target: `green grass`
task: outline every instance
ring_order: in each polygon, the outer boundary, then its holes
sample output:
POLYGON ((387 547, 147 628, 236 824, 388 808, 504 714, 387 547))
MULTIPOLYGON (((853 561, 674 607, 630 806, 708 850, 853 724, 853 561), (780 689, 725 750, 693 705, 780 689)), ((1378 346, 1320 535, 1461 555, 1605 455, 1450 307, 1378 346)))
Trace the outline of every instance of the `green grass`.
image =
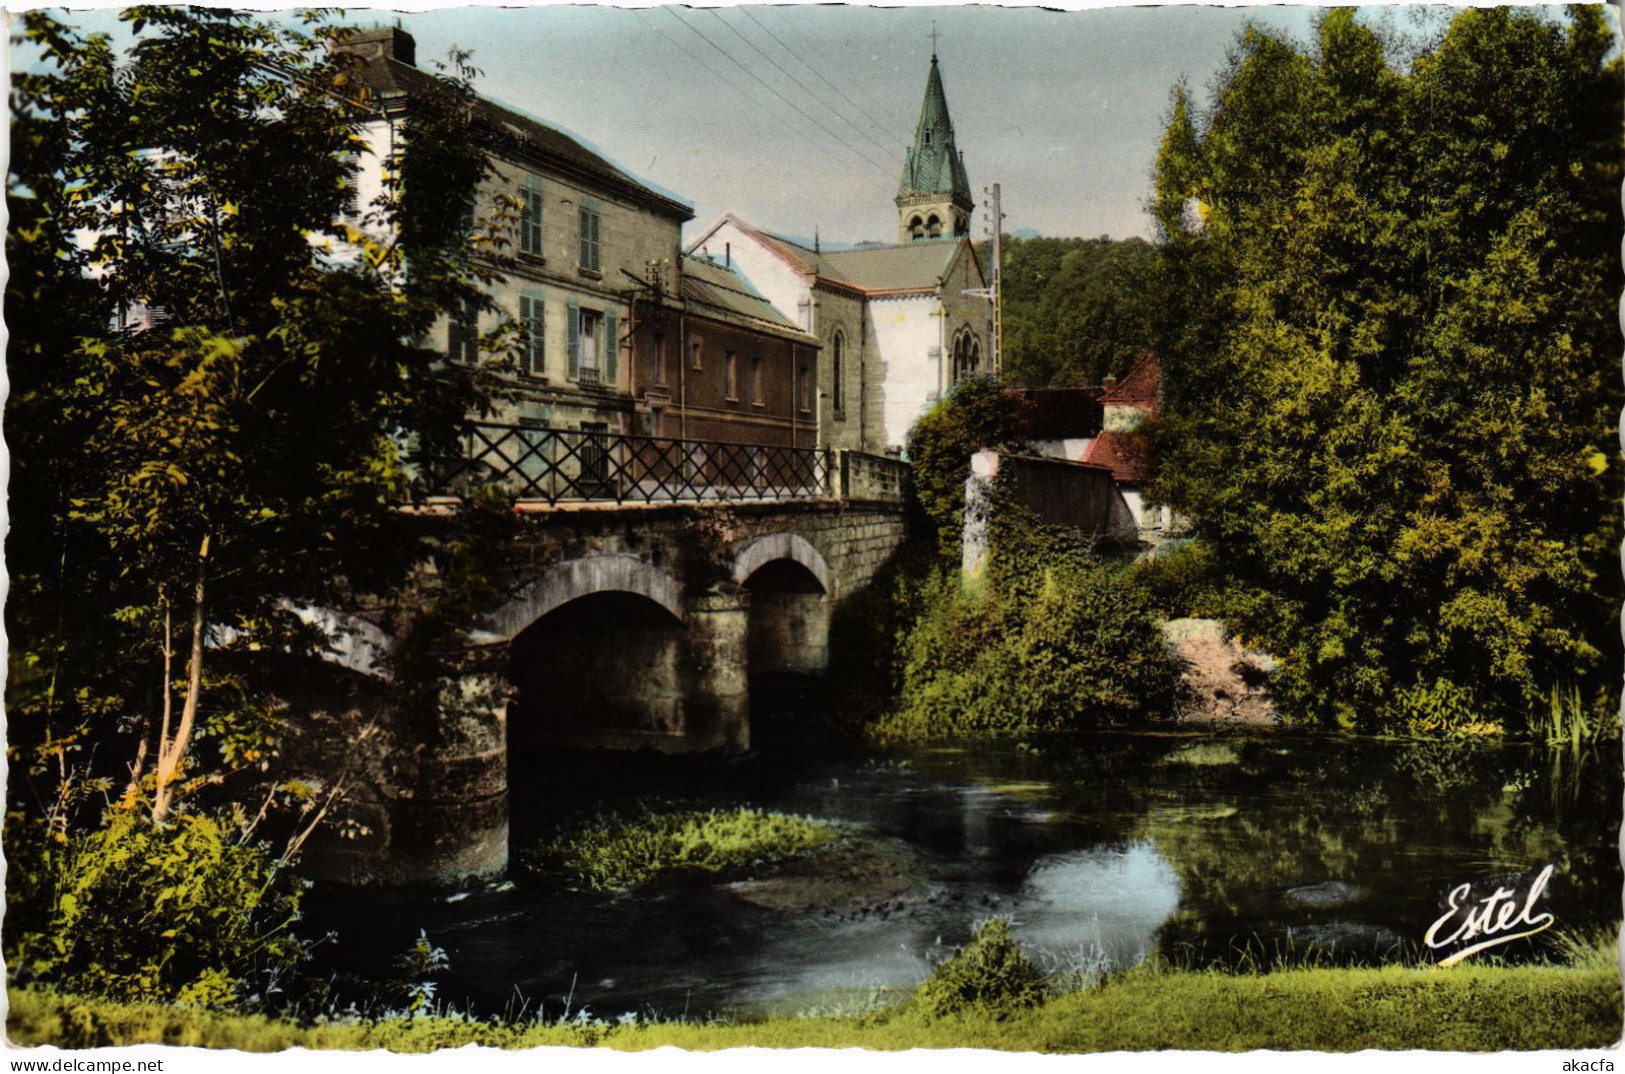
POLYGON ((1503 967, 1465 964, 1448 970, 1389 967, 1374 969, 1296 969, 1257 975, 1192 972, 1147 966, 1118 975, 1099 987, 993 1018, 979 1012, 937 1019, 909 1006, 850 1018, 778 1018, 746 1023, 659 1023, 643 1025, 499 1025, 446 1017, 313 1026, 171 1006, 120 1004, 78 999, 36 989, 12 989, 8 1027, 12 1041, 24 1045, 54 1043, 72 1047, 160 1043, 271 1052, 291 1047, 419 1052, 473 1043, 503 1048, 596 1045, 631 1051, 668 1046, 696 1050, 748 1047, 975 1048, 1066 1053, 1167 1048, 1226 1051, 1260 1049, 1347 1051, 1369 1048, 1471 1051, 1598 1048, 1616 1043, 1621 1036, 1621 989, 1618 969, 1557 966, 1503 967))
POLYGON ((780 861, 805 855, 835 840, 840 834, 832 827, 802 817, 750 809, 650 813, 630 819, 607 816, 549 843, 542 857, 597 890, 613 890, 636 887, 673 872, 692 871, 714 873, 762 862, 780 861))

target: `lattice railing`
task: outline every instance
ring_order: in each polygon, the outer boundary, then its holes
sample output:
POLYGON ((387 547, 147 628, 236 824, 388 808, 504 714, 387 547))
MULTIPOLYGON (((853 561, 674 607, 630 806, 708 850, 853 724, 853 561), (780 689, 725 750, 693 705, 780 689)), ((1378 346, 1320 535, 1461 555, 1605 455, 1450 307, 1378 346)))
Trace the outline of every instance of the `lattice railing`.
POLYGON ((425 478, 433 493, 455 495, 478 483, 495 482, 523 499, 544 500, 550 504, 587 501, 652 502, 778 500, 815 498, 831 494, 832 465, 828 450, 686 440, 480 422, 466 425, 462 457, 424 461, 425 478))

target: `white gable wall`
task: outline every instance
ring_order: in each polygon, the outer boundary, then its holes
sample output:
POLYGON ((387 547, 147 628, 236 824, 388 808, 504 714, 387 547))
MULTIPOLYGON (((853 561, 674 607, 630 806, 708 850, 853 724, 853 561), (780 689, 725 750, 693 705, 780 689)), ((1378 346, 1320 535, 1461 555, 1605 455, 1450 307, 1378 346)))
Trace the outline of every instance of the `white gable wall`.
POLYGON ((726 219, 699 245, 692 250, 694 255, 707 256, 719 264, 729 263, 781 313, 798 326, 811 330, 807 322, 811 282, 755 236, 726 219))
POLYGON ((943 318, 936 294, 914 296, 871 299, 870 308, 876 344, 883 367, 882 378, 884 396, 882 408, 883 439, 887 448, 902 448, 911 425, 938 399, 943 388, 943 318))

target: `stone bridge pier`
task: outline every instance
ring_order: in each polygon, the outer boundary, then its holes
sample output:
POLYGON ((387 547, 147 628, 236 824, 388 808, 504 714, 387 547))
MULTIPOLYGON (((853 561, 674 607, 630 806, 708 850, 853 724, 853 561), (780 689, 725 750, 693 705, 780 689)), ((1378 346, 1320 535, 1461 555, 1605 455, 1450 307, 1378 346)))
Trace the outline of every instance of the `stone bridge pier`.
MULTIPOLYGON (((363 752, 371 761, 351 800, 362 835, 312 846, 315 872, 350 883, 454 882, 505 868, 512 793, 549 779, 560 748, 737 754, 751 747, 751 682, 767 676, 819 676, 828 666, 832 610, 865 585, 905 539, 902 505, 823 500, 770 504, 624 506, 522 513, 506 561, 501 596, 473 622, 455 671, 438 685, 430 728, 397 721, 363 752)), ((374 680, 369 686, 389 712, 390 684, 374 680)))

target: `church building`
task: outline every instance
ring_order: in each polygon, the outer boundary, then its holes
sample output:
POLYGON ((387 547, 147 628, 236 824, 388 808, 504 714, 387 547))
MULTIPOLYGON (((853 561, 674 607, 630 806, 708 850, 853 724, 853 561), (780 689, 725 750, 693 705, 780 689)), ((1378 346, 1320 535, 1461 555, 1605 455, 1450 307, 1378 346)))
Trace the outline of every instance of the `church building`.
POLYGON ((690 255, 705 258, 738 273, 791 323, 820 341, 817 420, 818 445, 877 453, 902 451, 908 429, 925 410, 960 379, 991 370, 993 313, 985 276, 968 234, 974 201, 961 153, 957 148, 937 57, 933 55, 915 138, 906 156, 897 193, 898 243, 827 248, 762 229, 730 212, 689 245, 690 255))

